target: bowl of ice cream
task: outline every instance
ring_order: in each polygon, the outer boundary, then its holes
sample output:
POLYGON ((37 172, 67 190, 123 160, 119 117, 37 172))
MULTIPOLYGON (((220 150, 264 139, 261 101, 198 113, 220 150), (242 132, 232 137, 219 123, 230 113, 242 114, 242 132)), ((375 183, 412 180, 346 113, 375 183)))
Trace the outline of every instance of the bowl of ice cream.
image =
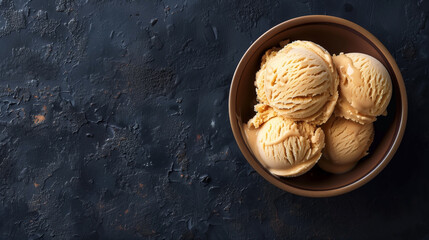
POLYGON ((358 188, 372 179, 390 162, 399 146, 405 130, 407 115, 407 100, 405 86, 399 69, 394 59, 382 43, 366 30, 354 23, 337 17, 314 15, 291 19, 273 27, 257 39, 244 54, 237 67, 231 83, 229 99, 229 117, 234 136, 241 151, 251 166, 264 178, 279 188, 298 195, 313 197, 325 197, 339 195, 358 188))

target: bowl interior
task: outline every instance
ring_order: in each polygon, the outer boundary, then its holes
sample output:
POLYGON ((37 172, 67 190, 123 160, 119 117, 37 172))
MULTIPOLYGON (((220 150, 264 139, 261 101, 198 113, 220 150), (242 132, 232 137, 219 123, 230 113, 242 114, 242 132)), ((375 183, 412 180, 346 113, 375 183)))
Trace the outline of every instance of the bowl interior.
POLYGON ((385 160, 394 143, 395 135, 398 134, 401 116, 401 101, 397 77, 387 58, 377 46, 361 33, 350 27, 335 23, 322 21, 320 22, 304 23, 287 27, 278 32, 270 31, 259 39, 255 43, 248 51, 240 64, 245 65, 235 75, 234 81, 239 81, 235 92, 236 102, 234 110, 241 135, 237 141, 242 141, 248 152, 244 154, 249 162, 257 171, 271 182, 282 188, 287 185, 297 189, 316 191, 323 191, 341 188, 356 182, 368 175, 380 164, 385 160), (375 138, 368 155, 358 163, 354 169, 347 173, 338 175, 325 172, 316 166, 307 173, 299 177, 291 178, 284 178, 271 175, 254 157, 245 139, 242 126, 255 114, 253 107, 256 102, 256 96, 254 82, 256 73, 259 69, 261 58, 265 51, 279 44, 279 42, 287 39, 291 41, 298 40, 307 40, 312 41, 322 46, 332 54, 352 52, 361 52, 372 56, 379 60, 386 67, 390 74, 393 86, 393 93, 386 117, 380 116, 374 124, 375 132, 375 138))

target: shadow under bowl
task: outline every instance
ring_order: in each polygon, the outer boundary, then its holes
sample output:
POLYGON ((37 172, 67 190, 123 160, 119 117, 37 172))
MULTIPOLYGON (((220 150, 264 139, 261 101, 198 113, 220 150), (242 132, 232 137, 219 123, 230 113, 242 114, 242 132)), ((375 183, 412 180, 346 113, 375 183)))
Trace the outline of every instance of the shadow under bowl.
POLYGON ((358 188, 372 179, 388 164, 398 148, 404 134, 407 116, 407 99, 405 87, 401 73, 394 59, 385 47, 370 33, 356 24, 341 18, 321 15, 311 15, 292 19, 282 23, 270 29, 255 41, 246 52, 239 63, 234 74, 230 88, 229 103, 229 112, 230 122, 237 144, 250 165, 264 178, 279 188, 298 195, 313 197, 325 197, 339 195, 358 188), (365 53, 378 59, 387 69, 391 77, 393 89, 392 99, 387 110, 387 117, 380 116, 374 124, 375 132, 375 137, 367 156, 359 161, 355 168, 345 174, 330 174, 316 166, 304 175, 293 178, 286 178, 273 175, 259 163, 248 144, 243 129, 245 123, 256 114, 252 108, 256 103, 256 95, 254 83, 256 73, 259 69, 261 58, 265 51, 275 46, 279 46, 279 42, 287 39, 291 41, 298 40, 306 40, 314 42, 322 46, 332 54, 355 52, 365 53))

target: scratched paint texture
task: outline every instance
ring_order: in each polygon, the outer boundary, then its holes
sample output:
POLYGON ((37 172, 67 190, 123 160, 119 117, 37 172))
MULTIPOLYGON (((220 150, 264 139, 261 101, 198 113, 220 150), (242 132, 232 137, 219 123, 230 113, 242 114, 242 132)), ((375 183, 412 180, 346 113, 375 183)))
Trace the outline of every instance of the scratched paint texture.
POLYGON ((0 239, 429 239, 429 131, 427 127, 429 98, 428 50, 429 46, 429 1, 225 1, 174 1, 10 0, 0 0, 0 239), (269 28, 285 20, 306 14, 327 14, 346 18, 363 26, 379 38, 396 58, 405 79, 409 100, 409 122, 402 145, 389 166, 369 184, 357 190, 339 197, 320 199, 303 198, 283 192, 262 179, 247 163, 239 151, 230 129, 227 111, 227 97, 233 72, 241 56, 252 42, 269 28))

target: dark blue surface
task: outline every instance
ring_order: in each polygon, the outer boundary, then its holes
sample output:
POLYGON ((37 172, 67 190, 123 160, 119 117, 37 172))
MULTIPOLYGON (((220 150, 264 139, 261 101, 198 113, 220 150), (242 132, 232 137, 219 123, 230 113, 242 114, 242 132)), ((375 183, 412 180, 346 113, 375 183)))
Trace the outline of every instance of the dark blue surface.
POLYGON ((0 239, 326 239, 429 239, 429 161, 428 95, 429 1, 268 1, 168 1, 0 0, 0 239), (342 17, 363 26, 377 37, 394 56, 402 72, 408 92, 409 110, 407 130, 398 152, 384 171, 364 187, 339 197, 316 199, 295 196, 274 187, 253 171, 239 151, 230 129, 227 109, 229 85, 236 66, 244 52, 257 37, 276 24, 291 18, 310 14, 326 14, 342 17))

